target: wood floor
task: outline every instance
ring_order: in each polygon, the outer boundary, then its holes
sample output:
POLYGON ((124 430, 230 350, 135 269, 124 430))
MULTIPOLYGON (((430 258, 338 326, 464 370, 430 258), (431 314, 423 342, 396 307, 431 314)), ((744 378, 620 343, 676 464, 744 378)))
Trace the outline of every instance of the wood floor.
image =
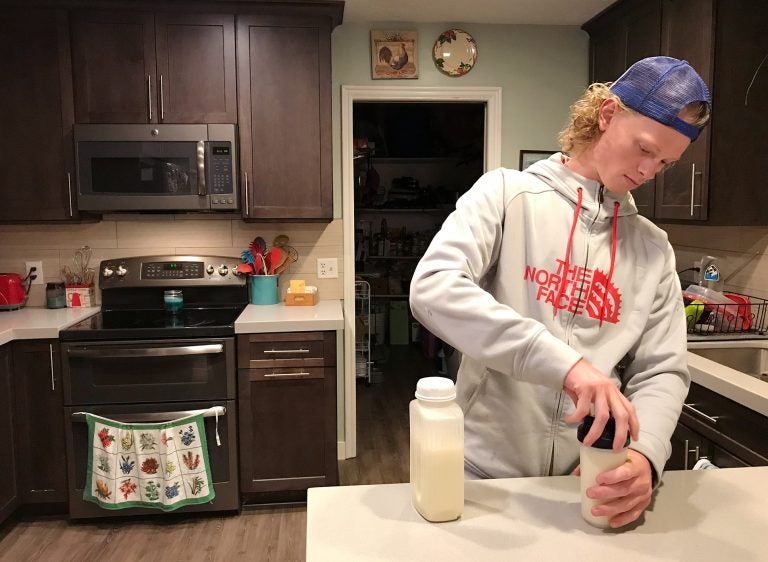
MULTIPOLYGON (((173 561, 270 561, 289 562, 305 560, 306 529, 306 508, 302 506, 244 509, 240 515, 166 515, 149 518, 112 518, 96 523, 71 522, 65 518, 23 518, 0 528, 0 561, 86 562, 173 561)), ((358 383, 357 457, 339 462, 340 484, 347 485, 408 482, 408 406, 419 378, 435 374, 433 363, 423 358, 417 346, 391 347, 386 361, 377 363, 382 372, 381 380, 369 386, 358 383)))

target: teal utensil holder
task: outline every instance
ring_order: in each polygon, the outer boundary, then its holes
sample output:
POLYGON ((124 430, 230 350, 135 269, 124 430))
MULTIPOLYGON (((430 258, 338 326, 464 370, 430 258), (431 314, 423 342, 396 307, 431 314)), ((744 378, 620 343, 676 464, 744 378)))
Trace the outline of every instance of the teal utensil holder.
POLYGON ((252 275, 250 278, 250 303, 257 305, 270 305, 279 303, 278 280, 279 275, 252 275))

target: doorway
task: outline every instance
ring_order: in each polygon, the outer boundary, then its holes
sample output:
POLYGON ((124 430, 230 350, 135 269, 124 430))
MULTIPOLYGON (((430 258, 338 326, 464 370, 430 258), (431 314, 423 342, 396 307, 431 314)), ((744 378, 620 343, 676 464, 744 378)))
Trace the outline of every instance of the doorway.
MULTIPOLYGON (((417 111, 415 104, 429 104, 433 114, 441 104, 445 109, 451 104, 466 104, 465 110, 470 113, 478 111, 483 120, 482 153, 478 155, 479 163, 477 176, 483 172, 500 166, 501 130, 501 88, 391 88, 342 86, 342 182, 344 229, 344 264, 356 264, 355 237, 358 218, 356 211, 363 208, 374 209, 377 214, 388 205, 405 206, 414 205, 415 193, 426 193, 423 189, 416 187, 415 178, 409 175, 400 175, 397 171, 398 162, 385 164, 395 166, 395 170, 389 170, 384 190, 378 189, 374 192, 370 185, 362 193, 359 189, 361 178, 359 166, 355 167, 355 156, 371 157, 374 168, 378 150, 380 158, 404 148, 390 148, 393 139, 384 135, 377 138, 372 132, 364 147, 360 140, 367 135, 356 136, 354 116, 356 105, 360 114, 386 113, 390 111, 417 111), (397 196, 394 202, 386 194, 387 189, 392 190, 394 183, 397 196)), ((344 427, 343 459, 357 456, 357 391, 358 367, 355 354, 355 322, 356 316, 355 267, 344 267, 344 305, 345 327, 344 364, 344 427)), ((387 252, 383 252, 389 227, 386 222, 383 238, 381 230, 383 216, 375 219, 378 237, 376 251, 382 249, 381 257, 408 258, 412 255, 401 255, 409 245, 412 254, 414 241, 422 243, 424 237, 407 237, 408 227, 399 226, 394 251, 391 236, 387 252)), ((407 345, 414 333, 408 320, 407 291, 405 286, 405 292, 397 293, 400 298, 387 297, 389 301, 400 300, 401 304, 388 306, 397 316, 395 337, 407 345)), ((440 200, 445 208, 429 207, 434 211, 448 209, 455 201, 458 191, 450 186, 444 186, 440 200)), ((406 353, 395 358, 389 368, 397 369, 415 359, 406 353)), ((412 157, 426 159, 442 157, 433 154, 412 157)), ((390 280, 388 276, 385 290, 390 293, 390 280)), ((365 161, 364 171, 367 177, 369 161, 365 161)), ((377 281, 379 290, 384 288, 384 281, 377 281)), ((398 289, 397 281, 393 281, 391 289, 398 289)), ((401 277, 399 289, 406 285, 401 277)), ((471 186, 465 185, 461 193, 471 186)), ((387 328, 393 323, 386 321, 387 328)), ((412 156, 395 156, 405 158, 412 156)))

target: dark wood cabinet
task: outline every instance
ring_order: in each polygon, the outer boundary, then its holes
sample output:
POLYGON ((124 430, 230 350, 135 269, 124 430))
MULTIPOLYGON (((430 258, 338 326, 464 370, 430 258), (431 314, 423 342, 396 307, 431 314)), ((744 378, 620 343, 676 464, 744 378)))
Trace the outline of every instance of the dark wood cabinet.
POLYGON ((240 151, 244 194, 243 206, 245 219, 332 219, 331 132, 331 61, 330 38, 332 21, 330 17, 307 18, 295 17, 289 19, 266 16, 238 16, 237 30, 240 151))
POLYGON ((79 11, 74 13, 72 22, 75 102, 75 113, 78 123, 237 123, 234 15, 165 12, 79 11))
POLYGON ((705 458, 720 468, 729 468, 743 466, 768 466, 768 441, 764 438, 768 428, 768 417, 731 400, 696 383, 692 383, 675 432, 672 438, 672 453, 666 467, 668 470, 691 469, 699 459, 705 458))
POLYGON ((0 48, 4 54, 0 59, 0 74, 3 78, 0 90, 0 181, 0 222, 63 221, 78 218, 74 202, 75 173, 72 132, 74 122, 71 71, 69 28, 66 12, 61 10, 36 10, 4 9, 0 14, 0 48))
POLYGON ((336 485, 338 480, 336 433, 336 335, 334 331, 256 334, 238 336, 238 387, 241 491, 245 494, 259 492, 305 491, 309 487, 336 485))
POLYGON ((590 35, 590 73, 593 81, 613 80, 618 74, 612 76, 623 60, 625 68, 644 56, 660 54, 688 60, 710 86, 713 100, 712 120, 676 165, 657 177, 655 186, 644 186, 633 193, 641 213, 657 220, 705 221, 711 225, 768 225, 768 194, 755 179, 768 176, 768 143, 763 132, 768 126, 768 113, 764 110, 768 99, 768 73, 762 64, 765 53, 764 29, 768 28, 768 5, 741 0, 626 0, 617 3, 582 26, 590 35), (654 42, 658 48, 649 50, 654 42))
POLYGON ((17 471, 15 453, 15 434, 13 424, 14 415, 13 394, 13 375, 12 371, 10 345, 2 345, 0 349, 0 481, 0 524, 8 518, 15 510, 19 503, 16 477, 17 471))
POLYGON ((13 361, 15 400, 14 429, 16 441, 19 492, 21 503, 58 503, 67 501, 67 483, 65 441, 59 343, 54 340, 20 340, 13 342, 13 361))

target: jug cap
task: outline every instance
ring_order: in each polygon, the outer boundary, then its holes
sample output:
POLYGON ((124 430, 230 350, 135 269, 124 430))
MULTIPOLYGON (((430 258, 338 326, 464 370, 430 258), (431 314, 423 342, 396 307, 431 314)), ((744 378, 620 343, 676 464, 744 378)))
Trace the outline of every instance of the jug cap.
MULTIPOLYGON (((612 449, 616 429, 615 426, 615 419, 611 417, 607 421, 601 436, 591 445, 591 447, 601 449, 612 449)), ((590 430, 595 419, 592 415, 587 415, 578 427, 577 432, 577 437, 578 441, 583 443, 584 439, 590 430)), ((629 446, 630 440, 628 432, 624 446, 629 446)))
POLYGON ((427 377, 419 379, 417 383, 415 397, 420 400, 431 401, 449 401, 455 399, 456 395, 455 387, 453 383, 450 379, 443 377, 427 377))

